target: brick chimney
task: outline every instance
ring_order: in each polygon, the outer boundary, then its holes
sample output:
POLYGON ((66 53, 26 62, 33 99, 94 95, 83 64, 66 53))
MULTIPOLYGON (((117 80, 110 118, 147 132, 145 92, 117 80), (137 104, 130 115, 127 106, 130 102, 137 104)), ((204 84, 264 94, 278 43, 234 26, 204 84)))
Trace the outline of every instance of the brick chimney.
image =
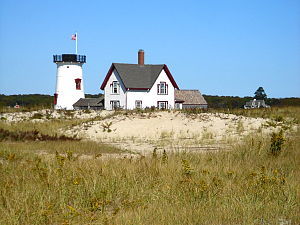
POLYGON ((138 52, 138 64, 140 65, 144 65, 144 50, 140 49, 138 52))

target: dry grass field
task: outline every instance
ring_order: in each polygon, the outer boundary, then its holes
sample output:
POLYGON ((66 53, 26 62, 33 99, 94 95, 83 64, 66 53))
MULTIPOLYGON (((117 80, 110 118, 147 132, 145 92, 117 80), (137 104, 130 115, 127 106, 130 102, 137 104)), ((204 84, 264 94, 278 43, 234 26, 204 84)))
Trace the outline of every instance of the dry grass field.
POLYGON ((289 107, 259 110, 205 111, 146 112, 142 111, 98 112, 70 112, 45 110, 25 113, 3 112, 0 117, 0 224, 132 224, 136 225, 197 224, 300 224, 300 143, 299 138, 300 108, 289 107))

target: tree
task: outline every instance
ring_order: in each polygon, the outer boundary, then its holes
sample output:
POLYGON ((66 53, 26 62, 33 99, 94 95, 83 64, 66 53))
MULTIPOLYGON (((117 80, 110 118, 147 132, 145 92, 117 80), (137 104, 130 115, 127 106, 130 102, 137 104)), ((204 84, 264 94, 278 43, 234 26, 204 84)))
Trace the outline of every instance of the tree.
POLYGON ((264 100, 268 97, 267 96, 263 88, 264 87, 259 87, 254 94, 255 94, 254 98, 258 100, 264 100))

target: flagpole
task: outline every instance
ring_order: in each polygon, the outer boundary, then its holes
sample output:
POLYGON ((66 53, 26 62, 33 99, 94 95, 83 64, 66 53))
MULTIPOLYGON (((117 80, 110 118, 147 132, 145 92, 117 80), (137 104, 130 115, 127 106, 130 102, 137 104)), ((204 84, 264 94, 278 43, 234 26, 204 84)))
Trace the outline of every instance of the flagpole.
POLYGON ((78 53, 78 35, 76 31, 76 56, 78 53))

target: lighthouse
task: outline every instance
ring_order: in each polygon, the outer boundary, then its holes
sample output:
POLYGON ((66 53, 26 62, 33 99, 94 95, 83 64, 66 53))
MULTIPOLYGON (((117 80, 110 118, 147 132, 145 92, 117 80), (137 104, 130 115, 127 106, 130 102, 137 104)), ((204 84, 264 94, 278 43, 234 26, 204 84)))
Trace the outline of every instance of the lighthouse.
POLYGON ((54 109, 60 109, 73 110, 73 104, 81 98, 85 98, 84 92, 83 73, 82 67, 84 63, 86 63, 86 55, 70 54, 63 54, 61 55, 53 55, 53 62, 57 65, 56 82, 56 90, 54 96, 54 109))

